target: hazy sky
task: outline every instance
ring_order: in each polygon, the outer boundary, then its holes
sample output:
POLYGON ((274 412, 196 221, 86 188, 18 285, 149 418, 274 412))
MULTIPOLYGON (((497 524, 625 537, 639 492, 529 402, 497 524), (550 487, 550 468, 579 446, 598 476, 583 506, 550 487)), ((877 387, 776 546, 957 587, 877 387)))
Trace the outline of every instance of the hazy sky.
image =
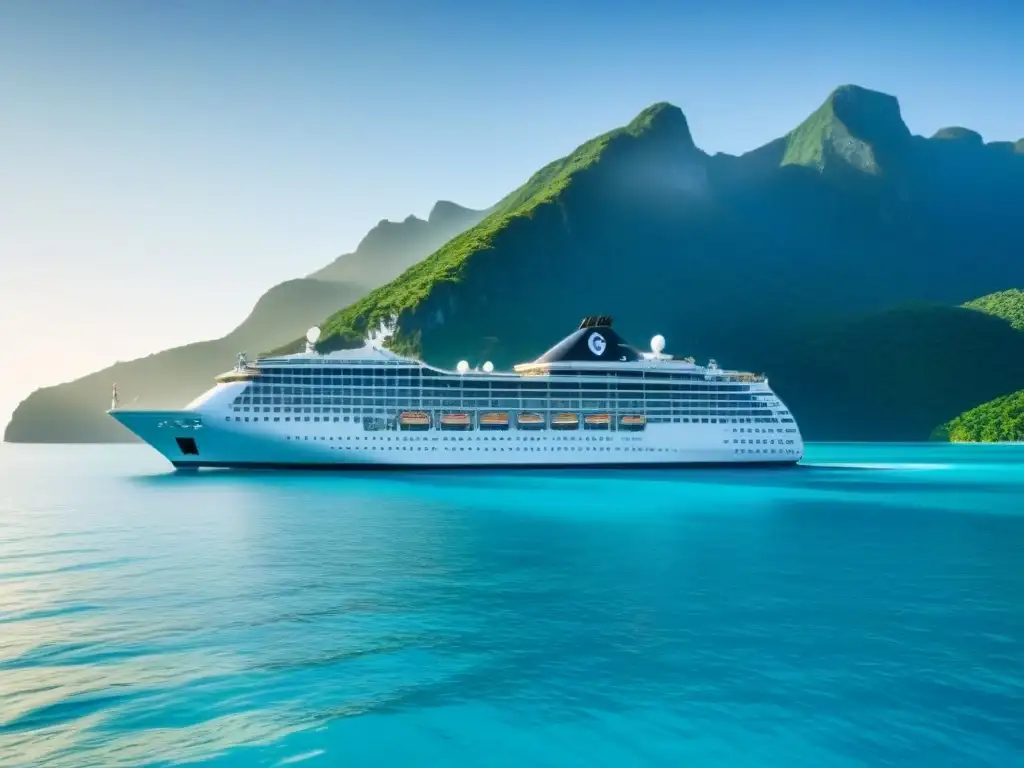
POLYGON ((239 323, 262 292, 279 281, 306 274, 352 248, 377 220, 425 214, 439 197, 480 208, 494 202, 540 167, 593 135, 626 122, 647 104, 665 99, 683 107, 698 145, 708 151, 743 152, 793 129, 839 83, 854 83, 896 94, 912 132, 928 135, 945 125, 968 125, 990 140, 1024 138, 1024 3, 974 0, 827 2, 632 2, 521 0, 516 2, 276 1, 75 2, 4 0, 0 4, 0 336, 0 424, 30 390, 170 346, 221 335, 239 323))

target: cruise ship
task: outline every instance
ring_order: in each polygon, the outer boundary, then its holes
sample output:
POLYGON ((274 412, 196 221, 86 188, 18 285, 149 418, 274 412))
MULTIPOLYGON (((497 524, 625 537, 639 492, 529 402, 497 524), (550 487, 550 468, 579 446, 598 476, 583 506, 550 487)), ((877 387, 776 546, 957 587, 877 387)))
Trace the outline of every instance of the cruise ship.
POLYGON ((721 369, 712 361, 704 365, 664 354, 665 340, 660 334, 651 340, 651 352, 640 352, 616 334, 609 316, 585 317, 577 329, 531 363, 517 364, 511 372, 497 372, 489 361, 474 370, 463 360, 452 372, 389 351, 380 337, 365 340, 363 348, 319 353, 316 346, 320 330, 310 328, 304 352, 249 361, 241 354, 234 369, 216 377, 214 386, 180 411, 131 410, 118 407, 116 385, 110 415, 163 455, 178 469, 219 468, 284 469, 526 467, 648 467, 710 465, 793 465, 803 457, 803 442, 795 419, 762 375, 721 369))

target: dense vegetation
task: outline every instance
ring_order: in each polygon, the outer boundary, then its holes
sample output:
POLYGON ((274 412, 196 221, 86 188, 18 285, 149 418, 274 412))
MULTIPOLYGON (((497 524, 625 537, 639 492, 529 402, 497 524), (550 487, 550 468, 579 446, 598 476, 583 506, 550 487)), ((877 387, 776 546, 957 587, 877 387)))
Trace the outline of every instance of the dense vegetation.
POLYGON ((1018 391, 975 407, 937 428, 933 434, 933 438, 955 442, 987 442, 1024 441, 1024 391, 1018 391))
POLYGON ((994 293, 966 302, 963 306, 967 308, 983 312, 1006 320, 1014 328, 1020 331, 1024 331, 1024 291, 1017 289, 1011 289, 994 293))

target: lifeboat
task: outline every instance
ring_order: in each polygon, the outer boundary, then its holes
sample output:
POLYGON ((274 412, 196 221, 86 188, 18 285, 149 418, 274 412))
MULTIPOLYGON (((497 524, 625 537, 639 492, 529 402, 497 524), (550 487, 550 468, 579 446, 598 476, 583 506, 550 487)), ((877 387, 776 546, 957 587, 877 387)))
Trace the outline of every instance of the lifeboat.
POLYGON ((545 420, 543 415, 536 413, 519 413, 517 420, 518 426, 522 429, 543 429, 545 425, 545 420))
POLYGON ((584 418, 584 423, 585 429, 608 429, 611 422, 611 417, 607 414, 587 414, 584 418))
POLYGON ((637 431, 645 429, 646 419, 643 415, 625 415, 620 418, 620 429, 637 431))
POLYGON ((403 411, 399 417, 399 425, 400 429, 428 429, 430 425, 430 417, 426 412, 418 411, 403 411))
POLYGON ((575 413, 559 413, 552 416, 551 427, 554 429, 577 429, 579 424, 579 416, 575 413))
POLYGON ((481 429, 499 429, 501 430, 508 429, 509 423, 509 415, 505 412, 492 412, 481 414, 479 418, 479 425, 481 429))
POLYGON ((451 413, 440 416, 441 428, 447 430, 465 430, 472 428, 472 420, 470 414, 466 413, 451 413))

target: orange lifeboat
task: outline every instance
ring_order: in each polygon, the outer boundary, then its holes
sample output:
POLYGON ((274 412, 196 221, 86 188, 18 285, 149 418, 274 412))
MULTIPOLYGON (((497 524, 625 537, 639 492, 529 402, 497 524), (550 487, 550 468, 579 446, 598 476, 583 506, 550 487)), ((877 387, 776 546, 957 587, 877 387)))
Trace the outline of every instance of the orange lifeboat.
POLYGON ((442 429, 450 430, 454 429, 459 430, 464 430, 472 428, 472 420, 470 414, 466 413, 452 413, 443 415, 440 420, 442 429))
POLYGON ((642 415, 623 415, 620 420, 620 428, 624 430, 632 430, 636 431, 643 430, 646 424, 646 418, 642 415))
POLYGON ((517 420, 518 426, 523 429, 543 429, 545 425, 545 420, 542 414, 535 413, 519 413, 517 420))
POLYGON ((579 424, 579 416, 575 413, 558 413, 553 416, 551 426, 554 429, 577 429, 579 424))
POLYGON ((509 414, 505 412, 491 412, 481 414, 479 418, 479 424, 482 429, 508 429, 509 423, 509 414))
POLYGON ((584 418, 584 424, 586 429, 608 429, 611 422, 611 417, 607 414, 587 414, 584 418))
POLYGON ((403 411, 399 417, 399 425, 401 429, 428 429, 430 425, 430 417, 426 412, 420 411, 403 411))

